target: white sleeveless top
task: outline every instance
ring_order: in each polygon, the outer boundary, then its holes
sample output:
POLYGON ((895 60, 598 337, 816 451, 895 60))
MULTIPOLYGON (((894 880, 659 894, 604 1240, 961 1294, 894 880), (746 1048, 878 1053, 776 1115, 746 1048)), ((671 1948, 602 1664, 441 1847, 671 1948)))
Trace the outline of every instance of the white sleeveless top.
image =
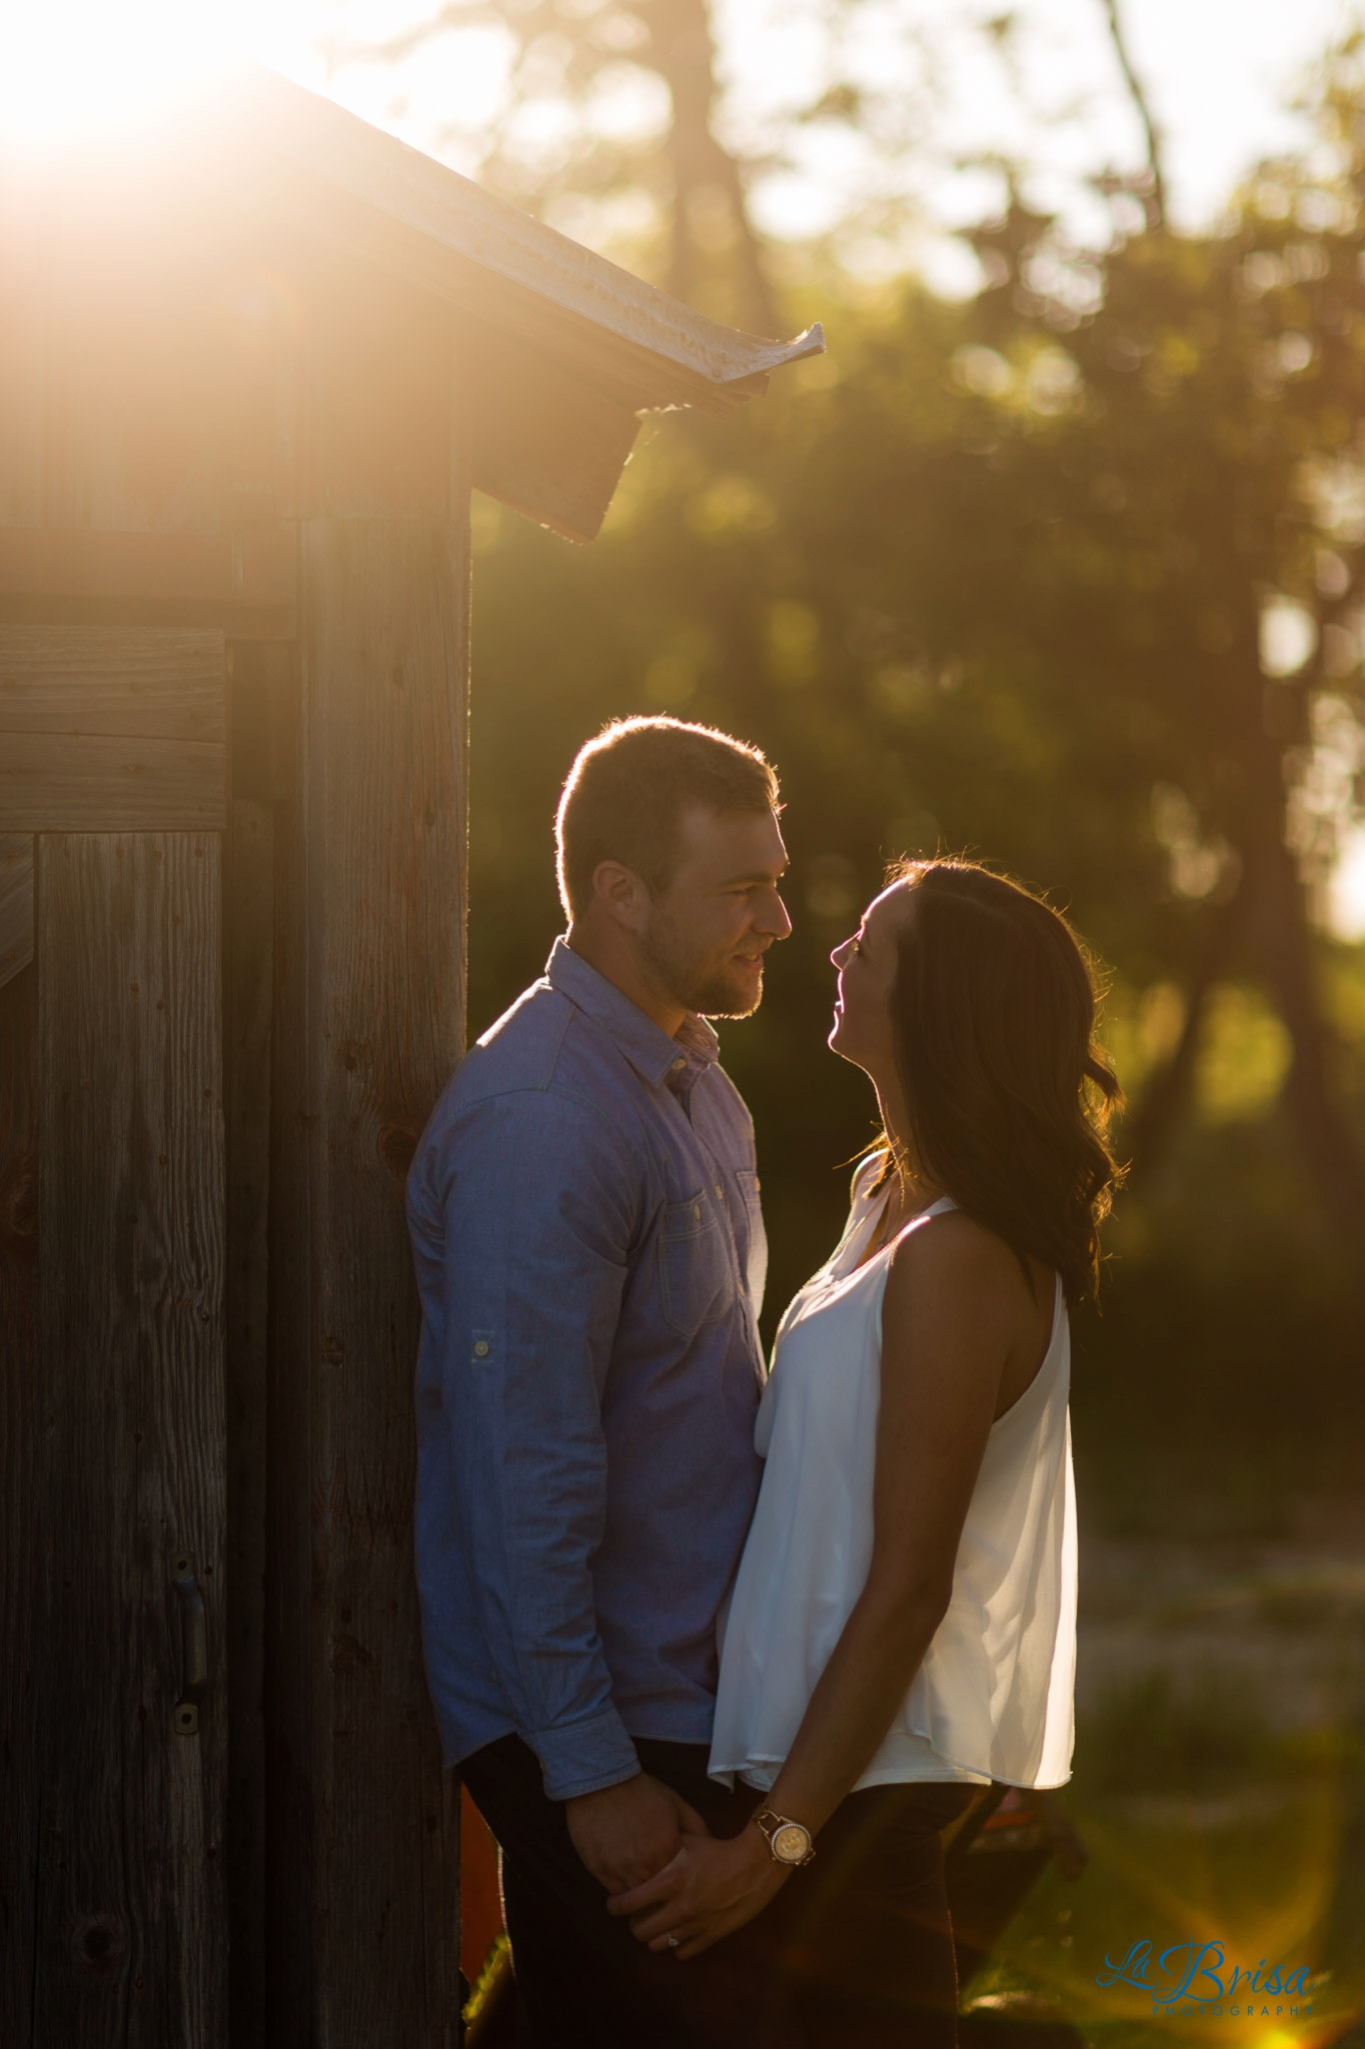
MULTIPOLYGON (((709 1775, 732 1785, 734 1774, 765 1791, 773 1785, 816 1685, 865 1582, 872 1555, 875 1440, 880 1394, 881 1310, 893 1243, 857 1266, 887 1198, 870 1192, 876 1157, 857 1176, 849 1224, 832 1257, 790 1304, 777 1333, 772 1371, 756 1417, 756 1449, 767 1461, 755 1513, 722 1626, 720 1671, 709 1775)), ((957 1553, 951 1599, 896 1719, 855 1789, 912 1780, 996 1782, 1054 1788, 1069 1779, 1072 1753, 1077 1544, 1069 1417, 1070 1327, 1058 1276, 1050 1344, 1033 1382, 991 1428, 957 1553)), ((947 1197, 925 1210, 909 1229, 956 1205, 947 1197)))

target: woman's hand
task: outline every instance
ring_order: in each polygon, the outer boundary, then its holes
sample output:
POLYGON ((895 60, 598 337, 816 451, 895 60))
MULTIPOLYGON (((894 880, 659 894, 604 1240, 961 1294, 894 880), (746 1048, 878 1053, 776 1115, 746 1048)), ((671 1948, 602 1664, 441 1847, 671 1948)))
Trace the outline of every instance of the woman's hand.
POLYGON ((774 1897, 790 1871, 775 1861, 760 1830, 747 1825, 738 1836, 726 1839, 688 1834, 671 1862, 644 1883, 608 1899, 608 1912, 629 1917, 633 1934, 654 1952, 672 1948, 679 1960, 688 1960, 754 1918, 774 1897))

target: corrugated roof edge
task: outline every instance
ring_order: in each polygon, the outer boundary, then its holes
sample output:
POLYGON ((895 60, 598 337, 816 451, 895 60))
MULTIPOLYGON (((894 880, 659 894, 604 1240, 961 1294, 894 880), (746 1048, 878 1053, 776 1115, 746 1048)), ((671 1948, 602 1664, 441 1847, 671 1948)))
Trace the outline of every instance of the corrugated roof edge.
POLYGON ((720 388, 752 381, 757 392, 770 371, 825 350, 819 322, 788 343, 764 339, 718 324, 545 225, 451 169, 331 101, 262 66, 245 67, 230 88, 237 117, 257 130, 262 145, 369 205, 373 205, 487 271, 720 388))

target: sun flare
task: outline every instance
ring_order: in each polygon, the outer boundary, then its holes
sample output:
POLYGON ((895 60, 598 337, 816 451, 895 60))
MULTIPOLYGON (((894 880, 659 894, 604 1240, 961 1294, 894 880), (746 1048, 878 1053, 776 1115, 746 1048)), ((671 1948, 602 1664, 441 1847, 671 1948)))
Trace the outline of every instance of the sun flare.
POLYGON ((193 0, 130 0, 115 9, 104 0, 48 0, 46 4, 6 12, 3 67, 0 71, 0 140, 14 146, 65 148, 86 138, 133 131, 227 66, 233 54, 222 14, 193 0))

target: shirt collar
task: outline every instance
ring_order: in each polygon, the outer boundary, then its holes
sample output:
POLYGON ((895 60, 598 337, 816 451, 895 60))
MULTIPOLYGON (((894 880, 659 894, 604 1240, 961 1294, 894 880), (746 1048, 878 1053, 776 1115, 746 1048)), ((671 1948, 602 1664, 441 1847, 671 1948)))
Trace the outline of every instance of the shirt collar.
POLYGON ((667 1084, 679 1095, 688 1092, 702 1072, 718 1060, 719 1040, 710 1025, 698 1014, 688 1012, 676 1036, 671 1038, 612 983, 569 947, 562 935, 555 942, 545 970, 549 983, 604 1029, 642 1079, 652 1088, 667 1084))

